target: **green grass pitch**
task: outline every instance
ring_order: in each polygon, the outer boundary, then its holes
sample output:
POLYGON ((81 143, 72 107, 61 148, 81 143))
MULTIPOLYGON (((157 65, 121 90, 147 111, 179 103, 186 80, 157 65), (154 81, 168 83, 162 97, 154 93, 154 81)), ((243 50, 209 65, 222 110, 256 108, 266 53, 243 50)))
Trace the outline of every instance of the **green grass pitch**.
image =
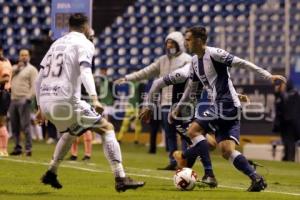
MULTIPOLYGON (((146 185, 142 188, 135 190, 129 190, 123 193, 119 193, 114 190, 114 179, 109 166, 103 154, 101 145, 93 145, 93 151, 92 160, 86 163, 81 161, 74 162, 64 161, 59 171, 59 179, 63 186, 62 190, 56 190, 44 185, 40 183, 40 177, 46 171, 48 163, 54 149, 54 145, 48 145, 40 143, 34 143, 33 156, 27 159, 25 156, 17 157, 0 158, 0 200, 75 200, 79 199, 88 200, 96 199, 109 200, 119 199, 164 200, 170 199, 174 200, 185 199, 209 200, 222 199, 240 199, 263 200, 274 199, 279 200, 300 199, 300 164, 296 163, 263 161, 257 161, 266 167, 257 169, 267 179, 268 187, 266 191, 258 193, 253 193, 245 192, 250 183, 249 179, 239 172, 228 162, 221 158, 217 151, 212 153, 213 165, 219 183, 219 187, 215 189, 197 187, 192 191, 179 191, 175 189, 172 179, 174 172, 168 171, 159 171, 155 168, 167 165, 167 153, 161 148, 156 155, 147 154, 147 148, 141 145, 127 144, 122 144, 123 158, 127 174, 135 179, 146 181, 146 185)), ((203 171, 198 160, 194 167, 200 179, 203 171)), ((84 155, 80 154, 79 159, 84 155)), ((14 145, 10 144, 10 148, 14 145)))

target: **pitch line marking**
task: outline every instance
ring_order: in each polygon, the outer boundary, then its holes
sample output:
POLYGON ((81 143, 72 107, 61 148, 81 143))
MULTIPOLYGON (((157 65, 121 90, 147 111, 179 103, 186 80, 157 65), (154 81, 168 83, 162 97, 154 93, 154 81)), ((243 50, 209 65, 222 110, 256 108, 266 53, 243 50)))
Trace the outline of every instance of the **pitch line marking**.
MULTIPOLYGON (((103 170, 97 169, 98 170, 83 167, 66 165, 67 164, 61 164, 60 167, 74 169, 91 172, 93 172, 100 173, 98 172, 105 173, 113 173, 110 171, 103 170)), ((49 165, 48 161, 47 163, 45 162, 33 161, 16 159, 6 158, 2 158, 3 160, 15 162, 24 163, 34 164, 47 166, 49 165)), ((126 173, 126 174, 139 177, 153 178, 157 179, 166 180, 173 180, 172 178, 157 176, 142 174, 130 173, 126 173)), ((268 190, 267 190, 263 192, 271 193, 282 194, 288 195, 299 196, 300 196, 300 193, 283 192, 268 190)), ((218 185, 218 187, 224 188, 241 190, 245 190, 245 188, 237 187, 234 186, 218 185)), ((131 169, 143 170, 145 169, 133 168, 131 169)), ((150 168, 149 171, 151 170, 150 168)))

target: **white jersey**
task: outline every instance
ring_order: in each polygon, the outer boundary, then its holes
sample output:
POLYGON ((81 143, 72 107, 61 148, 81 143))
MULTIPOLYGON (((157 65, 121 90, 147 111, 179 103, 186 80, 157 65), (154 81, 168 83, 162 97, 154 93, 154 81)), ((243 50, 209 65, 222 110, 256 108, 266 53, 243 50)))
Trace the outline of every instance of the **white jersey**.
POLYGON ((43 77, 41 81, 39 101, 41 102, 58 101, 78 102, 81 98, 81 89, 80 66, 81 63, 86 62, 91 65, 95 49, 93 43, 86 38, 84 34, 77 32, 70 32, 53 43, 47 53, 44 57, 40 65, 43 69, 43 77))

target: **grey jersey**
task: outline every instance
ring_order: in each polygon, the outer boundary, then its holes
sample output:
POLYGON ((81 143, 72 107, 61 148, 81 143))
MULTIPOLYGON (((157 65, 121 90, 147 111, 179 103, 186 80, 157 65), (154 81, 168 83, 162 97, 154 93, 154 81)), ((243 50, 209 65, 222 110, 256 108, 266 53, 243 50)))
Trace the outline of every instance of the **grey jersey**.
MULTIPOLYGON (((191 65, 191 63, 189 63, 180 68, 179 68, 168 74, 162 77, 158 78, 154 80, 148 94, 148 97, 147 102, 151 104, 154 103, 155 99, 157 95, 160 91, 161 89, 170 85, 178 85, 179 83, 179 87, 173 87, 172 98, 177 97, 177 95, 174 90, 176 90, 176 93, 183 93, 186 83, 187 79, 188 81, 191 65), (182 87, 182 91, 178 91, 181 89, 182 87), (181 88, 177 90, 177 88, 181 88)), ((179 100, 178 98, 178 100, 177 103, 179 100)))

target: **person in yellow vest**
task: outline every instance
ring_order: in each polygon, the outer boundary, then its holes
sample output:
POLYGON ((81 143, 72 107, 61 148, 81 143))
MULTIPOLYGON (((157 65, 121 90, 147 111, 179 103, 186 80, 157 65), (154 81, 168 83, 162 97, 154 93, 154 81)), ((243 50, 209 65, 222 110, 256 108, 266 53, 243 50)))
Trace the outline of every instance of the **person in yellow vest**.
POLYGON ((130 126, 131 121, 134 120, 135 129, 134 138, 134 143, 137 144, 139 143, 139 136, 142 130, 142 124, 139 118, 138 119, 139 107, 141 100, 141 87, 142 85, 138 82, 131 82, 133 83, 129 85, 130 95, 131 96, 128 100, 128 104, 126 109, 125 110, 125 115, 119 132, 117 138, 119 142, 121 142, 124 135, 128 130, 130 126))

